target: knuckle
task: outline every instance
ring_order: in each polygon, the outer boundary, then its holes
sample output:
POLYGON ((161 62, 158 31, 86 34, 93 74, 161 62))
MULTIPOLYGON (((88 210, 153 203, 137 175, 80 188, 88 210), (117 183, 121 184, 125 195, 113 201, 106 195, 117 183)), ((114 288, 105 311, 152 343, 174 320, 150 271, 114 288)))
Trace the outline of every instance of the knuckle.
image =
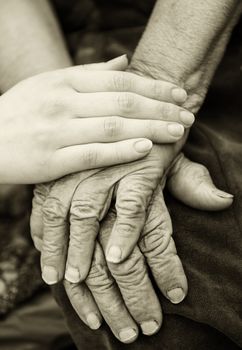
POLYGON ((153 256, 158 256, 164 252, 165 251, 166 251, 171 241, 171 235, 169 231, 161 224, 152 233, 152 231, 145 235, 144 236, 141 241, 140 244, 141 250, 142 248, 143 253, 145 253, 147 257, 153 256))
POLYGON ((121 288, 132 289, 137 286, 142 284, 146 277, 147 273, 147 267, 145 263, 145 259, 138 249, 135 249, 127 260, 120 264, 111 264, 109 267, 115 279, 121 287, 121 288))
POLYGON ((124 216, 129 218, 132 217, 136 217, 144 214, 146 210, 147 205, 150 199, 150 197, 152 193, 152 188, 150 189, 146 188, 146 192, 144 196, 145 187, 143 182, 142 180, 140 184, 137 180, 135 187, 129 188, 129 192, 124 191, 123 193, 118 192, 119 198, 117 199, 119 199, 116 203, 116 208, 118 213, 124 216))
POLYGON ((68 295, 71 300, 76 300, 80 304, 85 297, 86 296, 85 289, 84 287, 70 282, 64 279, 63 282, 63 284, 68 295))
POLYGON ((43 240, 42 245, 42 254, 41 258, 45 263, 49 263, 51 265, 56 259, 57 258, 63 258, 63 255, 65 251, 65 246, 62 242, 58 242, 61 244, 54 243, 51 241, 47 240, 43 240))
POLYGON ((163 94, 163 90, 161 86, 160 82, 159 82, 155 80, 154 80, 149 83, 151 84, 150 88, 154 96, 160 99, 161 98, 163 94))
POLYGON ((64 205, 60 200, 59 198, 55 197, 48 197, 43 206, 43 215, 44 223, 46 223, 51 226, 52 224, 55 226, 58 224, 62 225, 66 220, 67 209, 64 205))
POLYGON ((85 167, 90 168, 95 167, 97 165, 98 159, 98 152, 96 148, 92 148, 88 147, 82 154, 82 160, 85 167))
POLYGON ((147 129, 149 133, 149 137, 154 141, 157 141, 155 140, 159 139, 159 135, 160 133, 159 128, 156 127, 154 123, 154 121, 150 120, 148 121, 147 122, 147 129))
POLYGON ((121 113, 125 113, 124 114, 132 112, 134 110, 135 100, 135 95, 131 93, 127 92, 123 92, 125 93, 120 93, 118 96, 117 102, 121 113))
POLYGON ((49 92, 47 96, 47 98, 43 98, 42 108, 43 112, 44 112, 50 117, 54 115, 58 116, 58 117, 64 113, 62 112, 66 110, 66 101, 61 94, 57 93, 53 88, 54 91, 49 92))
POLYGON ((103 294, 105 293, 113 287, 114 283, 114 281, 108 269, 106 264, 104 263, 98 262, 100 263, 93 263, 93 264, 90 271, 86 281, 87 281, 88 286, 92 288, 92 290, 99 294, 103 294))
POLYGON ((162 118, 166 120, 173 120, 171 119, 175 117, 175 109, 172 104, 163 102, 163 103, 160 104, 161 114, 162 112, 162 118))
POLYGON ((104 124, 103 126, 105 135, 108 137, 112 138, 119 135, 122 131, 124 123, 123 118, 119 117, 108 117, 104 119, 104 124))
POLYGON ((126 73, 120 72, 118 72, 113 75, 113 85, 115 90, 120 91, 128 91, 131 87, 131 81, 130 76, 126 73))

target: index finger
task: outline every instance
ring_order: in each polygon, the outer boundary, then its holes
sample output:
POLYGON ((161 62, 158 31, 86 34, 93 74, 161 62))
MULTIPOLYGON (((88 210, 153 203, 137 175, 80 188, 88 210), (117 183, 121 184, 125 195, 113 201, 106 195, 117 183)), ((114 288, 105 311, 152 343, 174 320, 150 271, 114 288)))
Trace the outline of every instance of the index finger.
POLYGON ((184 103, 187 97, 187 94, 185 90, 174 84, 169 82, 143 77, 133 73, 120 71, 96 71, 82 70, 77 66, 75 67, 67 68, 65 71, 66 78, 69 83, 76 91, 81 92, 131 92, 150 98, 166 102, 177 103, 184 103))

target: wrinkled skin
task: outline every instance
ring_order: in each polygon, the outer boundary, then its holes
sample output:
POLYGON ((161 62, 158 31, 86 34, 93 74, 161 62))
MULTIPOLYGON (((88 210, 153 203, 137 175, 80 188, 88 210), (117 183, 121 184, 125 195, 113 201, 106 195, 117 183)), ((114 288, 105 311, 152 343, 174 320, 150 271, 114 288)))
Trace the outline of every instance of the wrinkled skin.
MULTIPOLYGON (((161 325, 162 319, 161 309, 147 273, 145 258, 162 293, 174 303, 180 302, 187 294, 187 281, 171 235, 172 229, 170 217, 164 202, 162 191, 166 175, 161 179, 160 173, 164 171, 159 153, 155 149, 150 156, 143 160, 128 165, 118 166, 103 170, 84 172, 66 177, 53 184, 40 185, 36 187, 31 220, 32 236, 36 246, 41 252, 42 265, 56 266, 60 281, 64 276, 68 244, 69 220, 70 228, 69 258, 73 264, 83 258, 82 274, 89 274, 84 284, 74 284, 64 281, 67 293, 74 308, 82 320, 92 328, 98 328, 99 322, 90 324, 89 315, 94 312, 100 322, 102 314, 115 336, 123 342, 133 341, 137 336, 138 332, 136 323, 141 324, 143 333, 151 335, 157 331, 161 325), (132 224, 130 231, 136 229, 138 233, 142 232, 141 237, 128 259, 119 264, 107 262, 104 255, 118 214, 118 224, 122 228, 132 224), (133 334, 128 339, 121 336, 124 329, 133 329, 133 334), (113 195, 116 196, 116 211, 114 206, 102 221, 109 208, 113 195), (95 250, 89 273, 86 261, 91 261, 94 246, 95 250), (94 240, 100 229, 99 243, 94 240), (162 183, 154 193, 154 190, 161 181, 162 183), (173 293, 168 294, 173 289, 173 293)), ((189 204, 208 210, 222 209, 232 204, 232 196, 226 198, 226 194, 217 190, 212 183, 206 168, 188 160, 183 156, 179 155, 170 170, 169 185, 176 193, 176 187, 184 188, 185 192, 180 191, 179 195, 188 199, 189 204)))

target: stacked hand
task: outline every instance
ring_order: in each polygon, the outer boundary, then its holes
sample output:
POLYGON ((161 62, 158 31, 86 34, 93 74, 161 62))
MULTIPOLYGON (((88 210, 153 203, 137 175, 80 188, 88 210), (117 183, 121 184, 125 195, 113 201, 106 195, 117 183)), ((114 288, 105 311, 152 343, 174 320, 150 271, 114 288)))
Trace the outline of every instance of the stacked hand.
MULTIPOLYGON (((47 174, 39 172, 39 179, 51 179, 57 176, 85 169, 93 169, 69 175, 57 181, 36 186, 31 221, 32 236, 36 246, 41 252, 41 265, 43 278, 49 285, 63 280, 68 295, 73 306, 82 320, 93 329, 100 327, 102 315, 117 338, 124 342, 131 342, 138 336, 138 323, 144 334, 151 335, 159 329, 162 321, 161 309, 147 272, 145 258, 160 290, 173 303, 181 303, 187 292, 187 281, 172 238, 172 229, 170 217, 163 198, 162 191, 167 179, 172 192, 186 203, 201 209, 213 210, 226 208, 232 201, 232 196, 216 189, 207 171, 203 166, 190 162, 182 154, 178 155, 185 140, 184 127, 189 127, 194 120, 193 115, 174 103, 183 103, 186 96, 185 92, 171 84, 142 78, 130 73, 115 72, 83 71, 79 76, 80 68, 66 69, 64 83, 57 79, 56 86, 63 88, 66 93, 68 104, 56 109, 56 104, 52 105, 53 115, 60 113, 60 119, 53 117, 54 123, 61 123, 57 133, 53 133, 48 160, 47 174), (79 143, 100 142, 114 142, 114 144, 91 144, 74 146, 79 143), (120 141, 126 138, 131 139, 137 137, 144 137, 150 140, 130 140, 120 141), (97 168, 102 165, 119 164, 105 169, 97 168), (124 143, 132 148, 117 148, 124 143), (66 86, 66 81, 72 86, 71 93, 66 86), (151 140, 161 145, 152 147, 151 140), (137 160, 127 164, 121 164, 132 160, 137 160), (59 159, 58 163, 52 160, 59 159)), ((40 145, 44 150, 47 140, 40 138, 40 145)), ((122 60, 122 70, 125 65, 122 60)), ((117 61, 110 65, 117 65, 117 61)))
POLYGON ((40 74, 17 84, 0 97, 0 110, 1 114, 0 125, 0 183, 36 183, 53 180, 67 174, 82 170, 123 163, 139 159, 148 154, 152 147, 152 142, 163 143, 172 143, 181 138, 184 132, 184 127, 190 126, 194 119, 193 115, 182 108, 173 104, 175 102, 183 102, 186 97, 186 92, 173 84, 145 78, 126 72, 122 72, 127 66, 127 59, 124 55, 117 59, 108 62, 86 66, 78 66, 40 74))
MULTIPOLYGON (((93 329, 100 327, 102 315, 116 337, 124 342, 131 342, 138 336, 137 324, 141 324, 143 334, 151 335, 159 329, 162 321, 161 308, 148 276, 145 258, 162 293, 173 303, 180 303, 187 293, 187 281, 172 238, 172 229, 170 217, 161 192, 165 182, 165 175, 161 178, 160 174, 164 171, 161 161, 161 146, 156 146, 147 158, 128 165, 122 165, 102 170, 89 171, 68 176, 54 183, 36 186, 31 222, 32 236, 36 246, 41 252, 41 261, 43 277, 47 283, 52 284, 62 280, 65 274, 65 289, 74 308, 82 320, 93 329), (122 260, 131 252, 126 260, 118 264, 109 261, 104 257, 111 243, 122 247, 122 260), (108 212, 112 199, 115 199, 115 203, 108 212), (98 240, 95 239, 99 231, 98 240), (78 282, 85 279, 83 283, 78 282)), ((231 204, 232 197, 216 189, 213 184, 206 168, 190 161, 180 154, 172 165, 168 174, 168 183, 172 191, 189 204, 202 209, 213 210, 225 208, 231 204), (177 193, 177 185, 181 191, 177 193)))

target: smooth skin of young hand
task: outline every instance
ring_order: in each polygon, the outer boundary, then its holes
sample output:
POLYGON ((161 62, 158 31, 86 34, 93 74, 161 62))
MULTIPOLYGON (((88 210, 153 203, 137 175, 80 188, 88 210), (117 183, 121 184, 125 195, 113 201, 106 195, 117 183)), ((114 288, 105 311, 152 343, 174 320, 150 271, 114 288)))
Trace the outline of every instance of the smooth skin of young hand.
POLYGON ((0 109, 1 113, 0 124, 0 183, 36 183, 49 181, 77 171, 128 162, 139 159, 148 154, 152 147, 152 141, 158 143, 172 143, 181 138, 184 132, 184 127, 190 126, 194 120, 193 114, 174 104, 184 101, 186 97, 186 92, 173 84, 138 76, 132 73, 118 71, 127 68, 127 59, 124 55, 109 62, 84 66, 78 66, 40 74, 20 82, 0 97, 0 109))

